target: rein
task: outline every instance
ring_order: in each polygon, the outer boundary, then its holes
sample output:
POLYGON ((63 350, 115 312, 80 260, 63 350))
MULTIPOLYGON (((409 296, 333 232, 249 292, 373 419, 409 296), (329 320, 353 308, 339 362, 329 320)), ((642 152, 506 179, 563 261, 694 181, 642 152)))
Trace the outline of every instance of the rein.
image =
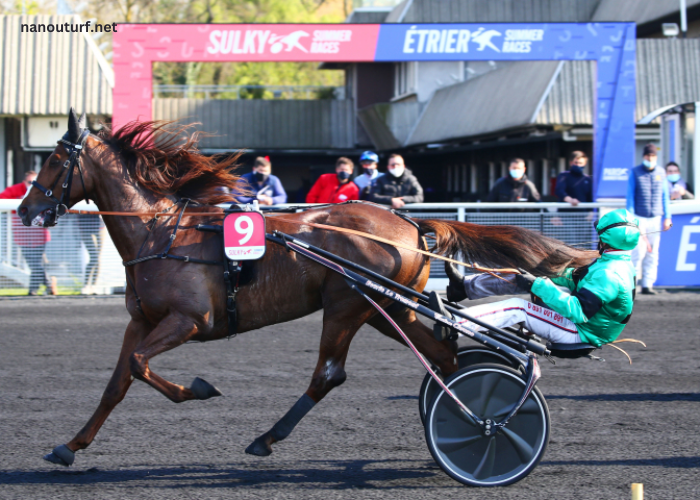
MULTIPOLYGON (((147 217, 157 218, 162 217, 170 217, 178 215, 178 213, 160 212, 127 212, 105 211, 78 210, 70 209, 66 213, 84 215, 99 215, 122 216, 147 217)), ((185 216, 191 217, 196 216, 221 216, 225 214, 222 212, 200 212, 196 213, 189 213, 185 216)))
POLYGON ((356 235, 369 239, 428 256, 437 259, 463 266, 479 271, 488 273, 500 279, 504 279, 493 273, 514 274, 522 274, 518 270, 510 268, 499 269, 485 268, 470 264, 437 254, 411 247, 407 245, 383 238, 367 233, 350 229, 316 223, 295 221, 276 216, 275 220, 302 225, 308 225, 316 228, 356 235))
MULTIPOLYGON (((316 223, 291 220, 275 215, 274 220, 300 225, 306 225, 321 229, 350 234, 359 236, 417 253, 479 271, 488 273, 502 280, 503 278, 493 273, 514 274, 522 274, 516 269, 508 268, 500 269, 486 268, 470 264, 447 257, 405 245, 401 243, 386 239, 367 233, 350 229, 316 223)), ((110 215, 115 216, 127 216, 154 217, 152 218, 179 216, 180 220, 183 216, 193 217, 200 216, 220 216, 225 215, 221 212, 204 212, 184 214, 184 209, 178 213, 166 212, 121 212, 99 211, 73 210, 68 210, 67 213, 76 214, 110 215)))

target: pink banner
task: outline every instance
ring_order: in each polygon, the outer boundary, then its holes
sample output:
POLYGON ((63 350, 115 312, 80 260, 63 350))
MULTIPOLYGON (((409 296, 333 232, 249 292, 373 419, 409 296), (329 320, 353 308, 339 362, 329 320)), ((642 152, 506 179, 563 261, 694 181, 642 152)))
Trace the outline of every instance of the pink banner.
POLYGON ((113 95, 113 126, 116 128, 132 120, 152 120, 152 62, 157 61, 180 62, 200 61, 209 62, 281 62, 285 61, 342 62, 373 62, 380 25, 317 24, 251 24, 119 24, 113 36, 115 83, 113 95))

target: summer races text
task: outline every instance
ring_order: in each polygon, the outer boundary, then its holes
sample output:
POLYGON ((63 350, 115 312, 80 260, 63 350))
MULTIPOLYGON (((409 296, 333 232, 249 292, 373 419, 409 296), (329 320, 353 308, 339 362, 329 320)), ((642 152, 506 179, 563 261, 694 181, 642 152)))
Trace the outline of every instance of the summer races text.
POLYGON ((21 24, 21 32, 24 33, 56 32, 61 33, 66 32, 117 32, 116 27, 117 23, 109 23, 105 24, 95 23, 93 26, 90 20, 85 23, 76 24, 70 23, 60 23, 56 24, 52 23, 46 24, 41 23, 37 24, 21 24))

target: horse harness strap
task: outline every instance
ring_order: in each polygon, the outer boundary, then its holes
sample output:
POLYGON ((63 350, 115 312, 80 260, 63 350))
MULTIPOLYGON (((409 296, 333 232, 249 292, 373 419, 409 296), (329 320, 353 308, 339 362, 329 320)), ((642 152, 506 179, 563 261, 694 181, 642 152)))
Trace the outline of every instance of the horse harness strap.
MULTIPOLYGON (((137 254, 135 259, 123 262, 124 267, 128 267, 155 259, 168 259, 177 260, 187 263, 210 265, 224 265, 224 278, 227 294, 226 308, 228 319, 228 338, 236 335, 238 323, 236 303, 236 296, 239 289, 240 276, 242 269, 241 261, 231 261, 225 258, 223 262, 170 254, 169 252, 176 238, 182 219, 189 204, 194 202, 189 199, 184 198, 179 200, 162 212, 156 214, 147 224, 149 231, 137 254), (182 202, 182 207, 177 216, 177 220, 169 238, 168 244, 163 252, 146 256, 140 256, 147 241, 160 216, 165 216, 175 215, 168 212, 182 202)), ((126 273, 127 281, 135 296, 137 307, 140 313, 144 314, 141 304, 141 300, 134 284, 128 273, 126 273)), ((221 233, 221 226, 196 225, 195 229, 205 231, 221 233)))
POLYGON ((238 320, 236 302, 236 298, 239 288, 240 277, 242 269, 241 261, 231 261, 225 258, 224 269, 223 273, 227 294, 226 308, 228 316, 228 320, 229 338, 237 333, 238 320))
POLYGON ((35 187, 56 204, 55 212, 57 217, 61 217, 67 213, 70 202, 70 195, 75 168, 77 166, 79 172, 85 201, 89 202, 85 186, 84 178, 81 166, 80 157, 85 142, 90 134, 90 130, 86 128, 82 130, 78 140, 74 143, 65 138, 63 138, 58 141, 64 148, 70 157, 62 164, 66 172, 66 176, 62 186, 62 192, 60 200, 55 197, 53 193, 60 180, 63 176, 64 170, 60 171, 49 188, 44 187, 35 180, 31 183, 35 187))
MULTIPOLYGON (((180 224, 186 209, 191 200, 187 199, 182 199, 177 201, 163 212, 167 214, 170 210, 182 202, 184 202, 182 208, 179 213, 175 226, 169 238, 168 244, 163 252, 141 257, 140 255, 144 248, 155 225, 158 221, 159 214, 154 216, 147 224, 149 232, 137 253, 137 257, 131 260, 122 262, 124 267, 129 267, 152 260, 159 259, 167 259, 178 260, 187 263, 193 263, 209 265, 221 265, 221 261, 214 261, 195 258, 188 256, 182 256, 170 254, 169 252, 176 238, 177 233, 180 228, 180 224)), ((128 273, 126 273, 126 279, 136 298, 137 308, 144 315, 141 305, 141 300, 137 292, 136 287, 128 273)))

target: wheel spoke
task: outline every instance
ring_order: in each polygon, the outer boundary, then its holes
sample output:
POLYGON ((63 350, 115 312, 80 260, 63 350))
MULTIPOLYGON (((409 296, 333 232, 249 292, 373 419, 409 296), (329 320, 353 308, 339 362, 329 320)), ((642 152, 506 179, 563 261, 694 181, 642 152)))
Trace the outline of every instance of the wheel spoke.
POLYGON ((501 431, 511 443, 514 447, 520 458, 523 463, 528 463, 531 459, 534 453, 534 449, 523 438, 507 427, 500 428, 501 431))
MULTIPOLYGON (((467 424, 471 427, 478 427, 480 426, 474 421, 448 396, 448 395, 444 394, 439 397, 447 398, 444 407, 444 408, 461 421, 467 424)), ((443 424, 448 422, 444 418, 440 418, 437 420, 438 424, 443 424)), ((453 425, 456 423, 452 421, 448 424, 453 425)))
POLYGON ((482 377, 481 392, 482 404, 479 415, 483 417, 486 415, 486 411, 496 388, 502 379, 499 373, 488 373, 482 377))
POLYGON ((448 438, 444 437, 436 439, 436 443, 440 450, 446 453, 453 452, 468 446, 482 439, 483 437, 481 434, 470 437, 464 438, 465 437, 448 438))
POLYGON ((474 478, 479 479, 485 479, 492 476, 493 468, 495 462, 496 452, 496 441, 495 436, 490 438, 488 446, 479 464, 473 474, 474 478))
MULTIPOLYGON (((539 407, 536 403, 533 397, 529 397, 525 402, 522 407, 518 410, 518 414, 531 413, 536 413, 539 411, 539 407)), ((517 403, 515 402, 493 413, 493 418, 497 421, 507 416, 517 403)))

